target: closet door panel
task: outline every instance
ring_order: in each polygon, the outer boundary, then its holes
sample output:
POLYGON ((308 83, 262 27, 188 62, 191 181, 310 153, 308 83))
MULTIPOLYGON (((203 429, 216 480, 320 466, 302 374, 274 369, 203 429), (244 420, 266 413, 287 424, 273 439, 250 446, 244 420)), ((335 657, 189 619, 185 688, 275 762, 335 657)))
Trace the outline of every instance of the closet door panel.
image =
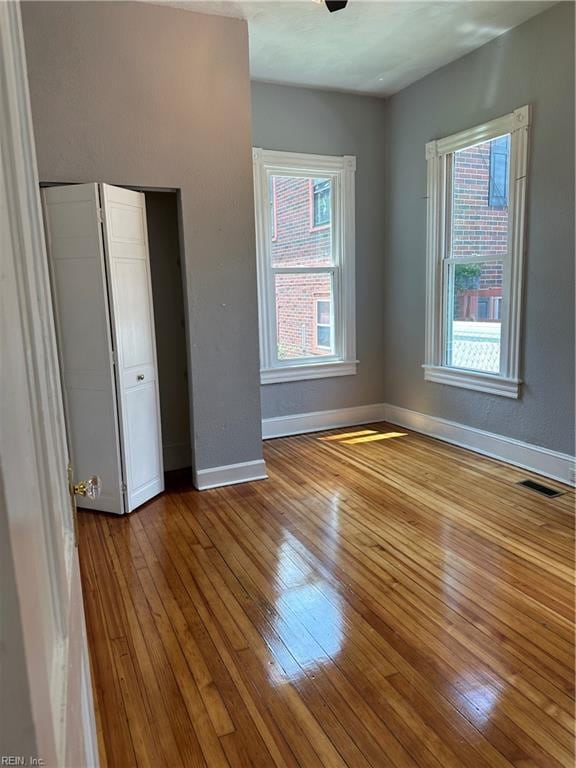
POLYGON ((116 308, 116 324, 118 339, 122 354, 122 368, 124 372, 128 369, 145 365, 153 365, 154 357, 153 331, 148 304, 148 274, 146 258, 135 258, 123 257, 114 259, 112 263, 113 284, 115 293, 116 308))
POLYGON ((103 184, 101 190, 104 215, 105 246, 110 286, 118 384, 118 399, 121 417, 123 446, 129 511, 133 509, 164 490, 158 382, 151 285, 144 194, 103 184))
POLYGON ((84 184, 46 188, 43 193, 49 257, 61 373, 63 384, 69 449, 76 479, 84 479, 96 473, 102 479, 102 494, 94 501, 83 497, 81 507, 121 514, 125 512, 115 380, 112 353, 112 346, 98 184, 84 184))
POLYGON ((105 295, 98 290, 98 283, 102 280, 101 267, 97 259, 73 258, 57 258, 54 263, 53 280, 58 295, 66 298, 60 302, 60 316, 61 322, 60 341, 67 372, 90 371, 97 373, 110 367, 111 358, 106 317, 105 295), (95 287, 94 294, 89 299, 85 294, 90 286, 95 287))
MULTIPOLYGON (((109 437, 117 430, 116 416, 110 407, 108 389, 93 384, 87 376, 84 381, 70 388, 68 393, 69 431, 71 444, 75 447, 74 466, 85 467, 93 466, 95 462, 95 446, 105 446, 109 444, 109 437)), ((102 482, 102 490, 99 498, 90 507, 101 511, 117 513, 123 509, 119 504, 120 488, 121 482, 118 477, 118 469, 116 453, 113 449, 99 451, 97 460, 98 474, 102 482), (115 496, 112 490, 117 488, 119 492, 115 496)), ((82 499, 78 506, 88 507, 90 500, 82 499)), ((76 470, 77 477, 85 477, 79 475, 76 470)))
POLYGON ((124 406, 129 437, 127 443, 129 451, 129 467, 128 474, 131 478, 131 502, 134 506, 138 506, 159 492, 157 485, 158 475, 158 468, 161 463, 161 452, 157 441, 149 439, 150 434, 156 430, 157 412, 155 382, 151 381, 125 390, 124 406))

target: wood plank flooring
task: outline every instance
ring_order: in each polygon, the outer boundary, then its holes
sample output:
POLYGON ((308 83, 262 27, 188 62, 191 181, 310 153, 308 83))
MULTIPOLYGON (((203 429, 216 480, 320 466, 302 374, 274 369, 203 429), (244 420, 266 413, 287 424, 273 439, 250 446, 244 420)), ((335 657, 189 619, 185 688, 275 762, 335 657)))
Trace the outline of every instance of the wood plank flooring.
POLYGON ((573 491, 550 500, 514 484, 531 474, 387 424, 270 441, 264 445, 270 480, 199 493, 181 484, 126 518, 82 512, 80 516, 80 555, 96 700, 102 766, 124 766, 246 768, 341 766, 382 768, 386 766, 534 768, 574 765, 573 491))

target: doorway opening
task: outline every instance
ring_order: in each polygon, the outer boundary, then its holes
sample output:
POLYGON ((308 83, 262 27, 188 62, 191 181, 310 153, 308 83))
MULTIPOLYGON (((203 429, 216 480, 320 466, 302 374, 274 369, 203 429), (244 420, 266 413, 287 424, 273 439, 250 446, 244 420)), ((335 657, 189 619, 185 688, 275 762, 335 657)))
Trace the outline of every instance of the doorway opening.
POLYGON ((188 371, 185 314, 184 273, 180 236, 179 193, 175 191, 140 189, 145 194, 157 354, 163 458, 165 474, 176 473, 186 476, 192 482, 191 469, 192 465, 188 371))

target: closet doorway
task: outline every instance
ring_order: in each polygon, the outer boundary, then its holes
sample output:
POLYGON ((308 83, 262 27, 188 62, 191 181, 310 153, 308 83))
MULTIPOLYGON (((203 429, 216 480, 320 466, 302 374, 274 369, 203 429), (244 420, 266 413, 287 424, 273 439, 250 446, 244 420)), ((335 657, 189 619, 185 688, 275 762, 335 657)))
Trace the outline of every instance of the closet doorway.
POLYGON ((188 367, 187 358, 184 287, 185 281, 181 243, 181 223, 179 191, 143 190, 145 196, 148 231, 158 367, 164 467, 165 472, 190 469, 189 480, 192 484, 191 468, 192 464, 190 422, 188 367))
POLYGON ((191 483, 191 442, 182 262, 180 254, 180 204, 177 190, 140 189, 91 183, 87 184, 46 185, 43 194, 54 307, 71 458, 78 474, 101 477, 101 495, 83 498, 82 507, 121 514, 132 511, 164 490, 164 473, 178 470, 179 482, 191 483))

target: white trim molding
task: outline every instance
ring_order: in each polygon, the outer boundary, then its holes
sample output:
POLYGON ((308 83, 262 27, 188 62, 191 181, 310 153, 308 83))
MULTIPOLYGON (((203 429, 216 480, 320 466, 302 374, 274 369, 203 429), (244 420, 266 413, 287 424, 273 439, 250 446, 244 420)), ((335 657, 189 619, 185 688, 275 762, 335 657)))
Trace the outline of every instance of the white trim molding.
POLYGON ((267 479, 266 463, 262 460, 255 461, 245 462, 229 465, 221 466, 198 470, 194 471, 194 484, 197 489, 201 491, 224 486, 249 482, 267 479))
POLYGON ((560 481, 574 486, 573 474, 575 465, 575 458, 569 455, 500 435, 475 428, 438 417, 427 415, 387 403, 384 407, 386 421, 487 456, 560 481))
POLYGON ((451 368, 446 366, 424 366, 425 380, 468 389, 479 390, 483 392, 517 399, 520 381, 478 372, 451 368))
POLYGON ((384 420, 384 404, 379 404, 368 405, 283 416, 262 420, 262 434, 264 440, 333 429, 337 428, 364 424, 384 420))
POLYGON ((262 423, 263 438, 267 439, 328 430, 345 427, 384 422, 403 427, 516 466, 570 485, 575 485, 576 460, 573 456, 472 427, 389 404, 382 403, 355 407, 264 419, 262 423))
POLYGON ((528 166, 528 135, 531 113, 527 104, 504 116, 445 138, 429 142, 425 151, 428 171, 427 182, 427 223, 426 338, 424 372, 425 380, 517 399, 520 392, 520 338, 524 248, 526 185, 528 166), (449 309, 446 266, 455 261, 450 254, 450 219, 451 173, 453 153, 504 135, 510 133, 508 247, 507 255, 459 257, 457 261, 462 264, 495 261, 503 262, 503 293, 501 327, 500 369, 497 374, 457 368, 447 364, 446 345, 447 328, 445 317, 449 309))
POLYGON ((256 239, 258 275, 259 334, 261 363, 261 383, 266 384, 350 375, 357 373, 356 348, 355 286, 355 180, 356 160, 355 156, 332 156, 297 153, 253 148, 256 239), (273 226, 269 201, 270 178, 283 175, 310 178, 321 176, 331 180, 333 262, 327 266, 276 267, 272 265, 271 249, 273 226), (332 318, 334 354, 289 360, 278 359, 277 340, 275 282, 276 274, 297 274, 324 273, 332 278, 332 318))
POLYGON ((265 384, 278 383, 292 381, 298 381, 341 376, 352 375, 357 372, 357 361, 337 361, 333 362, 324 362, 307 365, 295 365, 281 369, 275 368, 261 370, 261 383, 265 384))

